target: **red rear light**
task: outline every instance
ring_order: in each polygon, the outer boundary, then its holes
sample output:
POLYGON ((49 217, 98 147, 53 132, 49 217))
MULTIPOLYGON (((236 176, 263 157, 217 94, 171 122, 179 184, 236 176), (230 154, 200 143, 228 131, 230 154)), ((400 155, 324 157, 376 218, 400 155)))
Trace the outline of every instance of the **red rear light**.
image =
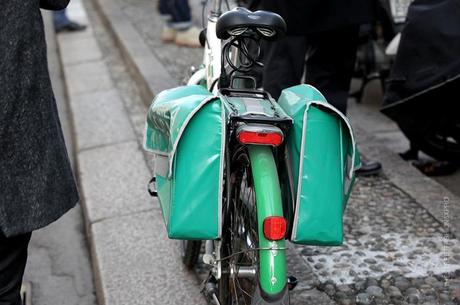
POLYGON ((287 224, 285 219, 283 217, 279 216, 271 216, 266 218, 265 219, 263 225, 264 236, 269 240, 274 241, 283 239, 285 237, 286 233, 287 224))
POLYGON ((242 131, 238 136, 239 142, 243 144, 260 144, 278 146, 282 143, 283 139, 282 135, 274 133, 252 132, 242 131))
POLYGON ((283 135, 282 131, 278 128, 274 126, 264 125, 248 125, 241 126, 237 132, 237 137, 239 142, 243 144, 257 144, 264 145, 279 146, 283 141, 283 135))

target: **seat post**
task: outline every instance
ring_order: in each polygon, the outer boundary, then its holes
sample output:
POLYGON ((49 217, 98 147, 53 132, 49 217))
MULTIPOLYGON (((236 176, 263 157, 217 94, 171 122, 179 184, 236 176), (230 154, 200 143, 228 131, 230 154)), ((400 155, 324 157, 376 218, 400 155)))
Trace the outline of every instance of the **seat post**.
POLYGON ((211 14, 216 15, 221 15, 222 12, 221 11, 222 0, 213 0, 213 4, 211 12, 211 14))

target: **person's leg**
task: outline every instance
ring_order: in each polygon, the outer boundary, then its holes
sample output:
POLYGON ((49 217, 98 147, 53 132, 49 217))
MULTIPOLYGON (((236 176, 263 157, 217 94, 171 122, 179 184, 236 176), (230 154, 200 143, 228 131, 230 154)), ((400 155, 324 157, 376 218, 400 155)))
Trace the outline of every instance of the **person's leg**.
POLYGON ((191 12, 188 0, 160 0, 159 10, 165 20, 166 24, 163 30, 161 37, 164 42, 174 42, 178 45, 192 47, 200 47, 199 37, 201 30, 194 26, 193 26, 191 18, 191 12))
MULTIPOLYGON (((347 100, 349 95, 350 85, 355 65, 356 56, 359 34, 359 26, 354 26, 347 28, 338 30, 333 32, 323 33, 314 37, 309 38, 307 43, 309 47, 306 66, 306 82, 316 87, 326 98, 330 103, 343 113, 346 114, 347 106, 347 100)), ((355 172, 357 175, 366 176, 380 173, 382 167, 379 162, 368 160, 365 156, 361 155, 361 168, 355 172)))
POLYGON ((300 84, 304 69, 305 57, 306 51, 305 38, 301 36, 288 36, 279 41, 263 43, 263 60, 264 64, 263 73, 263 88, 271 94, 273 98, 278 99, 282 90, 294 85, 300 84))
POLYGON ((53 11, 53 21, 55 29, 59 29, 62 28, 67 25, 70 21, 67 16, 66 14, 66 10, 64 8, 63 10, 53 11))
POLYGON ((66 13, 66 9, 65 9, 57 11, 53 11, 53 19, 54 27, 56 32, 69 31, 81 31, 85 29, 87 25, 83 25, 73 21, 69 19, 66 13))
POLYGON ((192 26, 191 17, 191 13, 189 5, 188 0, 171 0, 168 2, 169 10, 171 17, 170 25, 174 28, 178 30, 186 30, 192 26))
POLYGON ((308 52, 306 66, 306 83, 311 84, 324 94, 327 100, 338 109, 345 114, 347 107, 347 102, 350 86, 355 64, 358 40, 359 26, 353 26, 347 28, 329 32, 325 32, 311 37, 307 40, 308 52))
POLYGON ((22 305, 20 294, 22 281, 27 259, 27 248, 31 237, 31 233, 24 234, 12 237, 5 237, 0 231, 0 304, 5 305, 22 305))
POLYGON ((162 16, 165 15, 170 15, 168 3, 170 1, 166 0, 160 0, 158 4, 158 10, 162 16))

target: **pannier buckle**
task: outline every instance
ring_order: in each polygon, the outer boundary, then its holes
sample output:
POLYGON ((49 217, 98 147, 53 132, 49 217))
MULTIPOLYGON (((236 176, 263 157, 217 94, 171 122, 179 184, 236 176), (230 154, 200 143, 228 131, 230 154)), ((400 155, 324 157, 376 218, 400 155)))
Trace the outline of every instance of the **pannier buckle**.
POLYGON ((157 192, 155 184, 156 182, 156 178, 155 176, 151 178, 148 184, 148 190, 149 194, 153 197, 157 197, 158 196, 158 192, 157 192))

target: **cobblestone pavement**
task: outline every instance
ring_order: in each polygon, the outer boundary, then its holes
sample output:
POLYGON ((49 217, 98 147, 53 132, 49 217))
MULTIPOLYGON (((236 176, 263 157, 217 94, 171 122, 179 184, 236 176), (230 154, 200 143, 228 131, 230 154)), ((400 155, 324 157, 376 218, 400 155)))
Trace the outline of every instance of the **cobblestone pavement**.
MULTIPOLYGON (((306 304, 312 301, 318 304, 447 304, 460 304, 460 242, 444 231, 443 226, 406 194, 383 177, 359 178, 345 215, 345 244, 341 247, 314 247, 292 246, 290 251, 296 251, 303 258, 303 262, 295 261, 290 263, 289 269, 302 280, 297 289, 302 293, 294 293, 294 304, 306 304)), ((125 0, 118 1, 124 13, 171 75, 179 84, 184 78, 190 65, 200 65, 203 50, 182 48, 169 44, 164 44, 160 41, 161 21, 151 0, 125 0)), ((125 105, 136 126, 136 130, 141 140, 146 107, 136 93, 135 86, 125 72, 121 73, 113 73, 118 86, 123 87, 125 105)), ((111 66, 112 72, 124 67, 115 59, 111 66)), ((442 198, 437 202, 432 202, 442 207, 442 198)), ((104 40, 103 35, 97 35, 99 39, 104 40)), ((198 270, 203 274, 203 268, 198 270)))
POLYGON ((446 233, 441 224, 404 193, 382 177, 372 177, 368 178, 359 178, 344 216, 345 230, 345 244, 340 247, 295 247, 317 275, 319 289, 325 292, 340 304, 413 304, 456 304, 460 302, 458 294, 460 290, 460 244, 457 239, 446 233))

